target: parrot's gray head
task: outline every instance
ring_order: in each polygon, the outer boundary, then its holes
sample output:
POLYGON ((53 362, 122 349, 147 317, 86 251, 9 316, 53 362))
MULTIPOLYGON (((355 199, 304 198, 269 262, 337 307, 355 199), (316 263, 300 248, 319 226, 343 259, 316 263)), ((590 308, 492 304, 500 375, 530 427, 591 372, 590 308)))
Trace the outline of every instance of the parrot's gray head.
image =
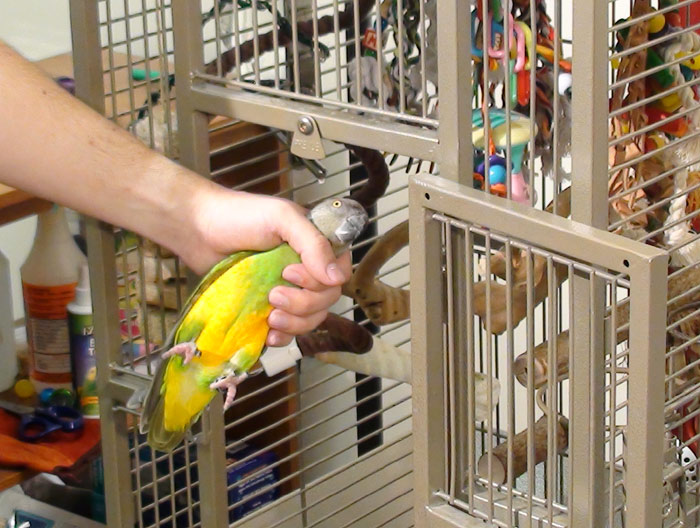
POLYGON ((316 205, 308 214, 308 218, 331 243, 337 256, 346 250, 365 228, 368 223, 368 216, 364 208, 357 201, 347 198, 332 198, 323 201, 316 205))

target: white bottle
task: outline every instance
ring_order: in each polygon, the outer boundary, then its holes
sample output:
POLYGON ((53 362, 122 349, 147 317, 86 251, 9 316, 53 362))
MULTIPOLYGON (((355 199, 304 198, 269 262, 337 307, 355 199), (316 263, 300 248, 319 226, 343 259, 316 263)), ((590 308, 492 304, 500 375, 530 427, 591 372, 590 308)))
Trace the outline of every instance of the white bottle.
POLYGON ((45 388, 72 388, 71 364, 66 306, 74 298, 81 265, 87 260, 76 244, 68 227, 64 209, 55 205, 50 211, 39 214, 35 240, 29 255, 21 268, 29 358, 30 379, 38 393, 45 388))
POLYGON ((14 319, 9 261, 4 254, 0 251, 0 366, 0 391, 5 391, 13 386, 18 372, 18 364, 15 346, 14 319))

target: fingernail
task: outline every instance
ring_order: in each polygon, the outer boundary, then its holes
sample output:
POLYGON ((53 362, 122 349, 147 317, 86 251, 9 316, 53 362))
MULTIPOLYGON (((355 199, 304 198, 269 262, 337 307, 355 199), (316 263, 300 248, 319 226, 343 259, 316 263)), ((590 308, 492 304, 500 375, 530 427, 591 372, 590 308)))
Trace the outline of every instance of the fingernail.
POLYGON ((287 317, 282 313, 278 311, 273 311, 269 317, 269 325, 280 329, 284 329, 287 324, 287 317))
POLYGON ((270 294, 269 299, 270 303, 274 306, 278 308, 282 308, 283 309, 288 307, 290 303, 288 298, 282 293, 277 290, 273 290, 270 294))
POLYGON ((335 263, 330 263, 327 268, 327 274, 330 279, 335 283, 341 283, 345 281, 345 278, 343 274, 335 263))
POLYGON ((281 342, 281 336, 277 333, 273 331, 271 331, 268 335, 268 340, 267 338, 268 343, 272 346, 278 346, 281 342))
POLYGON ((294 284, 298 286, 301 286, 302 279, 300 275, 296 272, 291 270, 289 271, 285 270, 283 273, 283 278, 289 282, 294 284))

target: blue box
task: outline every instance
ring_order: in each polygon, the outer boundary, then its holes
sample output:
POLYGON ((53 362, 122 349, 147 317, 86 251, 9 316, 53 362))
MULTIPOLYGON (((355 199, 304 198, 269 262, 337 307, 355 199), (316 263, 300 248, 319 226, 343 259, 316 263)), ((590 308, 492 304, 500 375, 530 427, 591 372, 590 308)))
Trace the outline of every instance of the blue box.
MULTIPOLYGON (((229 504, 234 504, 257 492, 257 491, 275 484, 279 481, 279 467, 268 467, 278 460, 275 454, 271 451, 266 451, 244 461, 247 458, 258 450, 245 444, 241 444, 237 449, 227 451, 228 465, 234 464, 227 472, 227 482, 229 486, 254 474, 255 476, 229 490, 228 496, 229 504)), ((238 520, 267 504, 279 498, 280 494, 279 486, 275 486, 251 498, 233 509, 229 514, 230 522, 238 520)))

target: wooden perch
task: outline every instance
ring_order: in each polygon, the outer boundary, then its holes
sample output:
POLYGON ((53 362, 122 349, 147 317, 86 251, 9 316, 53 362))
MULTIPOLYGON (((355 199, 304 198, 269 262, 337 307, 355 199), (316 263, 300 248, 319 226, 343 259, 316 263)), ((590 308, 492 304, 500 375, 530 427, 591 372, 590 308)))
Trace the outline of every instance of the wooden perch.
MULTIPOLYGON (((549 369, 548 366, 548 340, 533 349, 533 357, 534 369, 533 382, 534 388, 538 388, 546 384, 549 369)), ((569 334, 568 330, 559 334, 556 339, 555 355, 557 363, 557 376, 568 376, 569 345, 569 334)), ((518 356, 515 361, 513 367, 513 371, 516 378, 523 386, 527 387, 528 369, 527 351, 518 356)))
MULTIPOLYGON (((487 303, 490 299, 491 328, 492 334, 502 334, 507 328, 507 314, 506 305, 509 286, 492 281, 490 277, 485 280, 475 283, 473 293, 474 311, 483 321, 486 328, 487 303), (490 280, 490 298, 487 300, 487 284, 490 280)), ((528 287, 527 278, 527 252, 523 250, 512 253, 512 323, 514 327, 527 316, 527 291, 528 287)), ((546 271, 547 262, 544 257, 533 255, 533 271, 532 282, 535 288, 533 301, 534 307, 543 301, 548 295, 548 283, 546 271)), ((569 216, 571 207, 571 188, 567 188, 559 194, 556 200, 556 214, 563 217, 569 216)), ((490 257, 490 272, 505 280, 507 266, 504 254, 499 252, 490 257)), ((568 276, 567 267, 555 264, 555 287, 560 285, 568 276)), ((554 212, 554 200, 545 210, 549 212, 554 212)))
MULTIPOLYGON (((304 356, 313 357, 322 362, 335 365, 357 373, 389 379, 412 384, 411 371, 412 360, 410 352, 394 346, 379 338, 374 336, 364 327, 355 322, 330 313, 328 317, 316 330, 297 338, 297 345, 304 356)), ((492 396, 492 408, 488 407, 487 393, 489 389, 488 378, 480 373, 475 373, 475 422, 485 421, 499 401, 500 385, 498 379, 492 378, 491 388, 492 396)))
POLYGON ((368 176, 367 181, 364 185, 350 194, 350 197, 358 202, 366 209, 371 208, 385 193, 390 181, 390 173, 384 156, 377 150, 346 144, 345 146, 361 161, 366 170, 368 176))
POLYGON ((343 293, 352 298, 358 303, 370 320, 377 325, 384 325, 410 318, 410 295, 408 290, 388 286, 376 278, 379 271, 386 262, 408 244, 408 222, 405 221, 393 228, 376 241, 357 267, 351 279, 343 288, 343 293))
MULTIPOLYGON (((668 304, 668 314, 673 313, 688 304, 700 301, 700 267, 682 269, 678 274, 669 280, 667 300, 680 297, 673 302, 668 304), (698 290, 694 291, 697 286, 698 290)), ((534 385, 537 389, 547 383, 548 363, 548 342, 546 341, 533 349, 534 361, 534 385)), ((558 377, 564 377, 568 375, 569 346, 569 330, 559 333, 556 339, 556 353, 558 377)), ((616 324, 618 328, 616 342, 622 342, 628 338, 628 328, 619 329, 629 323, 629 298, 617 303, 616 324)), ((514 375, 523 386, 527 386, 527 353, 525 352, 517 357, 514 363, 514 375)))
MULTIPOLYGON (((481 456, 477 464, 477 472, 480 477, 489 478, 488 467, 488 461, 492 456, 492 484, 506 484, 508 476, 507 472, 508 464, 508 449, 509 443, 505 441, 494 448, 490 452, 481 456)), ((513 481, 522 475, 527 471, 528 454, 527 428, 513 437, 513 443, 512 447, 513 453, 512 479, 513 481)), ((548 421, 547 416, 543 416, 534 424, 534 466, 547 459, 547 429, 548 421)), ((559 416, 557 422, 555 444, 557 453, 561 453, 568 448, 568 421, 563 417, 559 416)))
MULTIPOLYGON (((567 219, 571 212, 571 187, 567 187, 545 208, 545 212, 554 213, 556 201, 556 215, 567 219)), ((514 282, 523 282, 527 279, 526 275, 527 271, 525 255, 526 251, 515 251, 512 255, 512 275, 514 282)), ((490 259, 490 272, 500 278, 506 280, 506 263, 505 256, 501 251, 492 255, 490 259)), ((541 275, 546 263, 545 259, 536 256, 534 262, 535 272, 535 276, 541 275)))
MULTIPOLYGON (((275 30, 253 38, 244 43, 225 52, 220 55, 220 62, 223 76, 236 67, 236 53, 239 53, 239 60, 242 65, 253 58, 257 47, 257 53, 261 54, 273 50, 275 32, 277 33, 278 47, 284 47, 292 44, 293 40, 291 28, 280 27, 275 30)), ((354 26, 354 3, 350 2, 338 15, 338 28, 341 32, 354 26)), ((317 19, 318 37, 334 31, 334 15, 328 15, 317 19)), ((314 24, 312 20, 297 22, 297 33, 309 39, 314 39, 314 24)), ((374 0, 358 0, 358 6, 360 26, 375 4, 374 0)), ((218 75, 218 62, 216 59, 206 65, 205 70, 207 74, 218 75)), ((359 56, 359 50, 355 51, 359 56)))
POLYGON ((315 356, 320 353, 332 351, 345 351, 356 354, 363 354, 370 351, 372 347, 373 335, 364 327, 353 321, 334 314, 329 314, 324 322, 311 332, 297 337, 297 344, 303 355, 308 356, 315 356))
MULTIPOLYGON (((487 322, 487 304, 490 300, 491 325, 490 330, 493 334, 500 334, 507 330, 507 304, 508 286, 491 281, 490 290, 490 299, 486 296, 486 287, 487 281, 482 281, 474 285, 474 292, 473 296, 474 312, 482 319, 485 329, 487 322)), ((527 315, 527 281, 512 285, 512 325, 514 329, 527 315)), ((542 272, 539 278, 539 282, 535 282, 533 304, 533 308, 542 302, 548 296, 548 282, 546 274, 542 272)), ((563 283, 568 276, 568 271, 565 265, 554 265, 555 271, 555 288, 563 283)), ((536 261, 541 257, 534 256, 536 261)))

